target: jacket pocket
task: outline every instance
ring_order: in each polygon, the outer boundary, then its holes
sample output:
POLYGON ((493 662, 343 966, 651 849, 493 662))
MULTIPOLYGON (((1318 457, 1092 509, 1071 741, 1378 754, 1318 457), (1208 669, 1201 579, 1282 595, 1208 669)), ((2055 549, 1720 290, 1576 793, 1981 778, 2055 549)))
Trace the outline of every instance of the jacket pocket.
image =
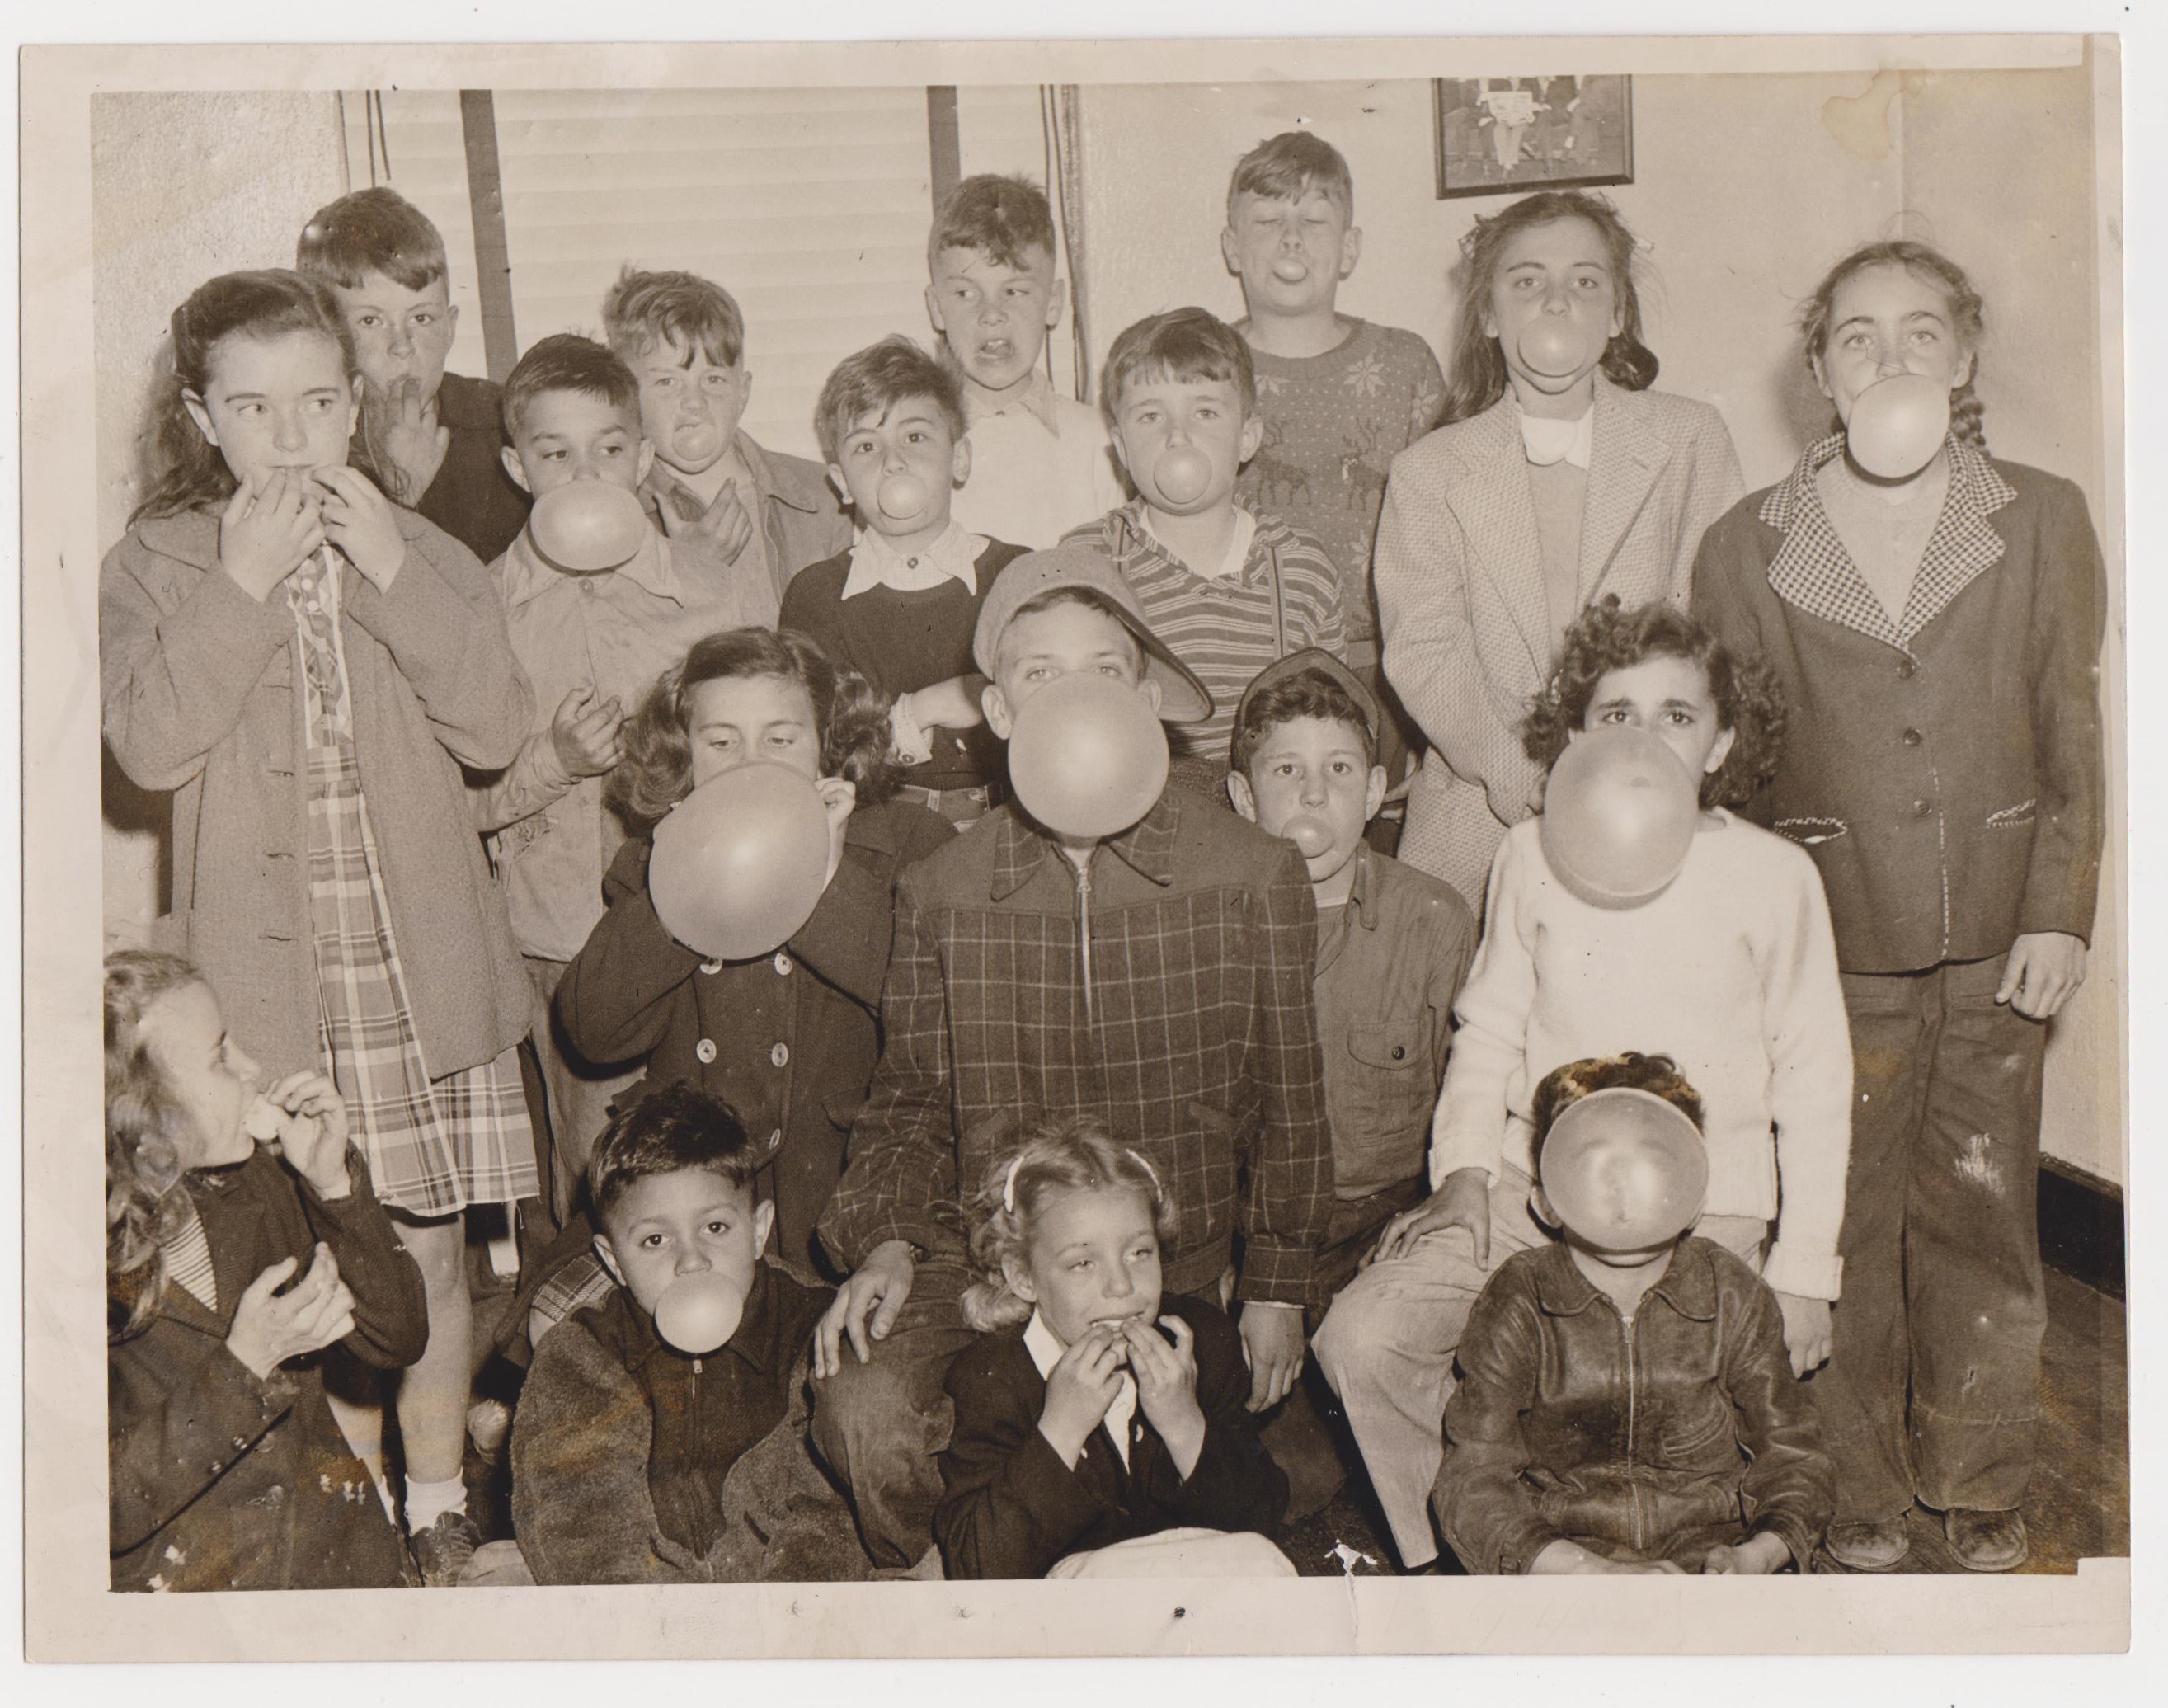
POLYGON ((1774 819, 1772 827, 1776 833, 1805 846, 1815 846, 1840 838, 1850 833, 1849 822, 1836 817, 1815 816, 1796 816, 1774 819))
POLYGON ((2033 824, 2037 817, 2037 797, 2029 797, 2022 801, 1986 815, 1984 824, 1991 830, 2004 830, 2029 827, 2033 824))

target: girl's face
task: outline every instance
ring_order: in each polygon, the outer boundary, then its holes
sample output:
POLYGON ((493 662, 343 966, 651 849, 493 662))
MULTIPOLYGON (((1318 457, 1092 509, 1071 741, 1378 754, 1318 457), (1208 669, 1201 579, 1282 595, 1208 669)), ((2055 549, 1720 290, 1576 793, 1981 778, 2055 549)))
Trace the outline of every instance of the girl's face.
POLYGON ((1617 277, 1602 232, 1588 219, 1572 217, 1523 229, 1507 238, 1499 254, 1485 310, 1484 332, 1496 340, 1517 391, 1552 395, 1570 391, 1586 382, 1599 364, 1607 342, 1623 329, 1623 282, 1617 277), (1522 347, 1523 337, 1548 332, 1559 354, 1533 367, 1522 347))
POLYGON ((337 342, 327 334, 297 330, 264 339, 236 333, 223 338, 210 351, 205 394, 183 392, 183 404, 208 442, 218 448, 236 480, 281 468, 308 470, 344 466, 359 410, 337 342))
POLYGON ((207 984, 192 982, 165 992, 146 1008, 139 1024, 148 1053, 189 1118, 179 1160, 184 1169, 224 1166, 246 1161, 256 1146, 244 1125, 246 1114, 258 1091, 259 1069, 227 1035, 218 1000, 207 984))
POLYGON ((1652 657, 1631 666, 1607 672, 1599 679, 1582 723, 1586 731, 1610 726, 1644 729, 1657 736, 1697 778, 1719 770, 1733 744, 1735 732, 1722 726, 1703 668, 1691 660, 1673 657, 1652 657))
POLYGON ((1941 288, 1932 280, 1894 263, 1869 268, 1845 280, 1833 295, 1824 349, 1813 359, 1814 377, 1843 421, 1849 422, 1852 405, 1861 393, 1883 379, 1909 373, 1925 376, 1953 391, 1969 380, 1973 364, 1941 288))
POLYGON ((696 685, 687 696, 693 787, 744 764, 763 761, 780 763, 815 780, 821 775, 821 740, 810 694, 800 682, 778 675, 715 678, 696 685))
POLYGON ((1044 1200, 1033 1213, 1023 1258, 1005 1262, 1006 1276, 1017 1295, 1034 1304, 1046 1323, 1065 1345, 1074 1344, 1095 1322, 1136 1317, 1148 1323, 1156 1319, 1161 1292, 1161 1255, 1150 1200, 1141 1189, 1119 1187, 1060 1191, 1044 1200))

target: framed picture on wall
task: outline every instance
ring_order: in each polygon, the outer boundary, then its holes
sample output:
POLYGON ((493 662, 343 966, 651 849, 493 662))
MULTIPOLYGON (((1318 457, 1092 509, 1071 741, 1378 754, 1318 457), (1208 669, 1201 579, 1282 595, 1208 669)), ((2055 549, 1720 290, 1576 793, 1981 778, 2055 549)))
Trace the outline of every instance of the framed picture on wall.
POLYGON ((1631 183, 1634 178, 1631 78, 1623 75, 1433 79, 1437 195, 1440 199, 1631 183))

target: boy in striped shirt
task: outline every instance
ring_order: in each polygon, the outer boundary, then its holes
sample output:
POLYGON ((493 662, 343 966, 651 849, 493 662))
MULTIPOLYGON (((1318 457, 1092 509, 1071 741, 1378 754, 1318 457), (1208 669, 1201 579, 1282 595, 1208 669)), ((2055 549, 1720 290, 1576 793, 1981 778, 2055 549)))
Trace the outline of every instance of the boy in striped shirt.
POLYGON ((1137 596, 1152 631, 1209 689, 1216 711, 1204 723, 1171 729, 1175 784, 1222 801, 1235 708, 1251 679, 1270 662, 1309 646, 1345 656, 1346 622, 1340 573, 1315 537, 1277 518, 1242 509, 1234 501, 1241 467, 1257 451, 1262 431, 1250 350, 1241 334, 1202 308, 1187 307, 1147 317, 1121 333, 1109 354, 1103 389, 1115 451, 1140 496, 1065 537, 1103 550, 1137 596))

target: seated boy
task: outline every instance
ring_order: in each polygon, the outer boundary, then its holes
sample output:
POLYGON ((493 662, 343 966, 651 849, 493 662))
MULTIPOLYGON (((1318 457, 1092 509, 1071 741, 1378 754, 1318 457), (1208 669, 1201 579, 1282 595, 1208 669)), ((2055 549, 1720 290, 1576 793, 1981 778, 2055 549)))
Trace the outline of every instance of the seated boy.
POLYGON ((1315 538, 1283 521, 1237 507, 1234 493, 1241 467, 1257 450, 1262 429, 1249 348, 1239 333, 1198 307, 1151 316, 1120 333, 1108 358, 1103 396, 1117 453, 1140 497, 1066 536, 1107 556, 1133 590, 1154 633, 1209 689, 1217 709, 1210 718, 1174 736, 1174 781, 1214 800, 1221 798, 1235 705, 1251 679, 1270 662, 1310 646, 1339 656, 1345 649, 1345 623, 1340 575, 1315 538))
POLYGON ((891 702, 897 758, 909 766, 901 793, 963 826, 983 814, 1002 771, 1000 744, 986 727, 979 700, 986 683, 971 662, 972 635, 989 586, 1021 548, 971 532, 952 517, 952 493, 974 471, 975 444, 967 439, 955 379, 910 340, 896 336, 847 358, 827 378, 816 410, 816 426, 833 482, 848 494, 863 529, 853 547, 799 573, 784 596, 781 625, 812 637, 830 658, 853 668, 891 702))
POLYGON ((783 591, 799 570, 849 546, 852 529, 817 465, 763 449, 739 427, 754 377, 744 364, 745 326, 738 304, 722 287, 688 272, 644 272, 627 267, 604 298, 602 311, 606 340, 639 378, 643 428, 656 455, 641 490, 651 513, 667 535, 706 553, 738 588, 744 624, 773 627, 783 591))
POLYGON ((1806 1391, 1793 1377, 1777 1298, 1746 1264, 1717 1244, 1690 1234, 1709 1174, 1699 1131, 1700 1100, 1667 1058, 1630 1054, 1569 1064, 1549 1073, 1536 1091, 1537 1213, 1562 1231, 1562 1240, 1517 1252, 1501 1264, 1479 1296, 1459 1343, 1459 1384, 1444 1413, 1448 1449, 1432 1499, 1443 1535, 1468 1569, 1481 1573, 1768 1572, 1809 1561, 1832 1513, 1836 1481, 1806 1391))
POLYGON ((1371 849, 1363 835, 1384 794, 1385 771, 1375 762, 1380 720, 1377 701, 1348 668, 1321 651, 1304 650, 1267 668, 1251 684, 1236 710, 1227 790, 1237 811, 1269 833, 1293 841, 1305 859, 1319 918, 1315 987, 1333 1151, 1336 1202, 1317 1269, 1320 1306, 1350 1280, 1386 1222, 1428 1195, 1427 1159, 1432 1118, 1449 1051, 1452 1008, 1475 950, 1475 925, 1465 903, 1452 886, 1371 849))
MULTIPOLYGON (((550 1003, 560 979, 604 913, 603 881, 629 829, 604 800, 603 780, 619 759, 621 725, 657 677, 705 634, 745 621, 726 571, 643 526, 633 556, 611 571, 579 575, 555 567, 523 529, 491 568, 506 608, 513 647, 550 721, 532 732, 509 768, 485 780, 476 798, 479 828, 493 833, 494 863, 503 881, 511 926, 533 984, 534 1040, 544 1072, 552 1141, 550 1200, 560 1221, 571 1213, 580 1174, 612 1098, 637 1077, 637 1069, 614 1073, 570 1051, 550 1021, 550 1003)), ((539 498, 561 486, 592 480, 635 491, 652 455, 642 436, 640 388, 632 373, 613 352, 587 338, 562 333, 539 341, 516 364, 504 387, 505 470, 519 489, 539 498)))
MULTIPOLYGON (((1300 1370, 1315 1257, 1331 1205, 1331 1145, 1310 980, 1316 916, 1297 850, 1189 795, 1168 787, 1135 824, 1097 841, 1055 834, 1007 803, 902 875, 884 1008, 885 1049, 821 1233, 850 1277, 818 1330, 814 1443, 850 1493, 869 1550, 884 1565, 906 1565, 927 1550, 952 1415, 942 1384, 949 1361, 972 1337, 956 1306, 966 1281, 961 1200, 1022 1128, 1049 1109, 1094 1115, 1149 1164, 1185 1209, 1161 1254, 1166 1290, 1220 1302, 1238 1231, 1244 1244, 1235 1289, 1255 1412, 1278 1403, 1300 1370)), ((1086 672, 1111 675, 1170 721, 1203 718, 1210 697, 1147 625, 1134 595, 1097 551, 1069 545, 1018 559, 1000 575, 982 605, 974 643, 989 723, 1006 740, 1018 710, 1049 684, 1086 672)))
MULTIPOLYGON (((764 1154, 721 1101, 678 1083, 651 1092, 613 1120, 596 1148, 589 1184, 600 1226, 594 1248, 620 1285, 540 1341, 521 1395, 512 1438, 513 1530, 527 1571, 538 1583, 790 1581, 866 1576, 842 1504, 805 1452, 802 1405, 806 1342, 831 1293, 805 1286, 763 1259, 774 1206, 757 1201, 752 1180, 764 1154)), ((488 1582, 510 1582, 488 1562, 488 1582)))
POLYGON ((1398 778, 1413 731, 1383 683, 1371 577, 1372 556, 1389 469, 1395 455, 1437 426, 1445 398, 1443 375, 1430 346, 1416 333, 1337 312, 1336 292, 1359 261, 1362 234, 1352 224, 1352 178, 1340 151, 1313 132, 1288 131, 1261 143, 1237 162, 1230 179, 1221 253, 1241 282, 1247 314, 1236 326, 1249 344, 1257 372, 1263 435, 1259 452, 1244 469, 1238 492, 1247 507, 1270 509, 1314 535, 1342 575, 1348 661, 1388 710, 1379 748, 1390 781, 1398 778))
POLYGON ((456 329, 457 309, 449 302, 446 253, 440 234, 428 218, 389 186, 352 192, 318 210, 297 242, 296 268, 332 287, 352 331, 363 384, 363 412, 353 450, 382 478, 387 494, 446 530, 486 564, 503 552, 526 520, 529 497, 507 478, 499 458, 505 444, 497 386, 444 371, 456 329))
POLYGON ((1047 199, 1034 184, 1018 177, 979 175, 964 180, 948 195, 929 235, 927 311, 959 374, 975 460, 970 481, 954 501, 959 520, 972 531, 1036 550, 1053 545, 1065 532, 1122 503, 1124 494, 1113 464, 1104 422, 1092 407, 1059 394, 1039 365, 1047 336, 1064 313, 1065 283, 1055 276, 1055 233, 1047 199))

